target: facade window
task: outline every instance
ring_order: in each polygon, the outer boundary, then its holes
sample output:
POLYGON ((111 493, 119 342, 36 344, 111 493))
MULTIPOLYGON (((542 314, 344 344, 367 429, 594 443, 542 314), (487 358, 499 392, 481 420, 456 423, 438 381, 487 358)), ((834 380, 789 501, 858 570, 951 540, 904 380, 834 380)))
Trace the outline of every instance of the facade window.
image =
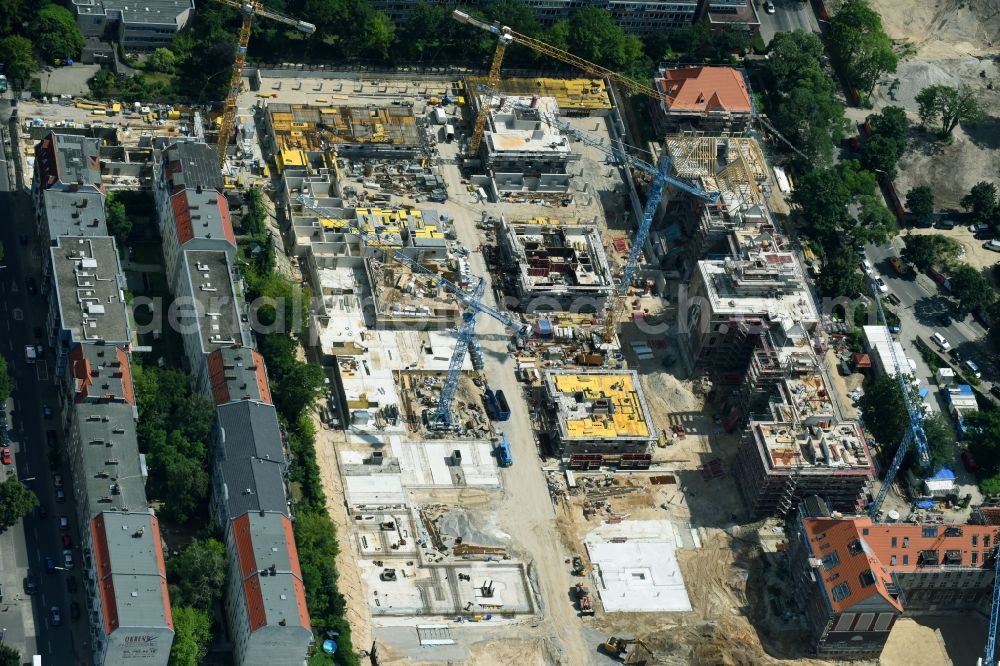
POLYGON ((985 548, 989 548, 990 544, 990 536, 988 535, 984 535, 983 540, 983 547, 985 548))
POLYGON ((908 548, 909 546, 909 539, 908 537, 904 537, 903 540, 903 548, 908 548))
POLYGON ((846 598, 850 595, 850 588, 848 583, 844 582, 834 587, 831 592, 834 600, 838 601, 842 600, 846 598))
POLYGON ((870 570, 868 570, 859 575, 859 581, 862 588, 866 588, 871 586, 875 584, 875 578, 873 572, 870 570))
POLYGON ((891 566, 895 566, 896 565, 897 557, 896 555, 892 555, 890 558, 890 564, 891 566))
POLYGON ((973 551, 972 553, 971 551, 971 564, 973 565, 977 565, 978 563, 978 552, 973 551))
POLYGON ((897 537, 893 536, 891 539, 891 546, 892 548, 896 548, 897 546, 897 537))
POLYGON ((863 535, 869 535, 869 528, 865 527, 867 528, 863 528, 863 535))
POLYGON ((835 550, 822 558, 822 562, 825 570, 829 570, 837 566, 840 562, 838 554, 835 550))
POLYGON ((903 554, 903 566, 908 565, 909 561, 908 560, 908 555, 903 554))
POLYGON ((973 547, 976 547, 978 544, 978 535, 973 534, 971 538, 971 542, 973 547))
POLYGON ((935 526, 926 526, 922 528, 922 537, 936 537, 938 533, 938 528, 935 526))

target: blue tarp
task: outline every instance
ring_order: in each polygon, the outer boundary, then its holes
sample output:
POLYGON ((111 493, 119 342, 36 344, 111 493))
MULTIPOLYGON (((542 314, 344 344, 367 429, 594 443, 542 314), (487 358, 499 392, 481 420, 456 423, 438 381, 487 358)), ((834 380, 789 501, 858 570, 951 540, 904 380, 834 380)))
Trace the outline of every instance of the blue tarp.
POLYGON ((923 500, 919 500, 915 502, 915 506, 919 509, 931 509, 935 506, 935 501, 931 499, 925 499, 923 500))
POLYGON ((931 477, 930 476, 930 480, 955 480, 956 476, 949 468, 943 468, 931 477))

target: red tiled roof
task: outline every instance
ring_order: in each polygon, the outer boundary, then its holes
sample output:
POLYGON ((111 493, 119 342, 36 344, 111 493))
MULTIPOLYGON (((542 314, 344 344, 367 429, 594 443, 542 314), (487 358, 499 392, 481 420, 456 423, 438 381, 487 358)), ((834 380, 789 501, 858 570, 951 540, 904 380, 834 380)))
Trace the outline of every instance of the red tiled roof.
MULTIPOLYGON (((180 246, 190 241, 195 237, 194 227, 187 197, 187 190, 181 190, 171 196, 171 206, 173 210, 173 216, 180 246)), ((226 198, 220 194, 215 197, 222 223, 225 239, 235 246, 236 242, 226 198)))
POLYGON ((266 625, 267 621, 259 579, 259 574, 253 551, 252 537, 250 531, 250 514, 246 514, 232 521, 232 532, 236 548, 239 571, 241 576, 250 629, 254 631, 266 625))
POLYGON ((286 541, 289 546, 289 553, 293 577, 293 585, 295 589, 296 599, 301 624, 308 630, 311 631, 311 625, 306 600, 301 570, 297 553, 297 549, 292 524, 287 517, 283 516, 282 521, 285 533, 286 541))
POLYGON ((726 67, 687 67, 675 69, 664 69, 662 78, 656 80, 658 88, 663 94, 669 111, 695 112, 724 111, 739 113, 750 113, 752 109, 750 95, 742 75, 739 71, 726 67))
MULTIPOLYGON (((218 406, 232 401, 256 396, 250 392, 234 396, 230 391, 229 382, 224 374, 226 370, 223 355, 223 350, 217 350, 208 355, 208 366, 209 380, 212 392, 214 404, 218 406)), ((256 382, 261 401, 269 405, 273 405, 272 396, 270 392, 264 359, 259 353, 249 349, 255 373, 256 382)))
POLYGON ((820 519, 805 519, 805 527, 813 557, 821 560, 816 572, 825 588, 829 602, 835 612, 843 612, 856 604, 877 596, 902 613, 903 608, 898 599, 889 594, 886 586, 892 584, 891 575, 864 541, 860 526, 852 519, 820 519), (862 586, 861 577, 871 572, 871 583, 862 586), (824 557, 829 564, 822 563, 824 557), (835 588, 839 592, 835 598, 835 588))
POLYGON ((163 598, 165 613, 165 620, 166 626, 172 630, 174 628, 172 618, 172 611, 169 600, 169 595, 163 553, 162 541, 158 524, 158 520, 155 516, 151 516, 151 520, 153 537, 153 549, 156 555, 158 571, 161 577, 161 591, 163 598))
POLYGON ((127 352, 120 347, 116 347, 116 354, 119 371, 121 375, 123 398, 130 404, 134 406, 136 403, 130 364, 127 352))
POLYGON ((91 521, 92 542, 94 546, 94 552, 95 570, 102 602, 105 635, 110 635, 119 625, 119 619, 117 615, 117 605, 111 573, 110 555, 107 543, 103 513, 91 521))
POLYGON ((75 402, 81 402, 87 398, 89 394, 89 388, 93 382, 90 363, 84 356, 83 350, 82 346, 78 346, 70 352, 69 357, 70 371, 75 380, 75 402))

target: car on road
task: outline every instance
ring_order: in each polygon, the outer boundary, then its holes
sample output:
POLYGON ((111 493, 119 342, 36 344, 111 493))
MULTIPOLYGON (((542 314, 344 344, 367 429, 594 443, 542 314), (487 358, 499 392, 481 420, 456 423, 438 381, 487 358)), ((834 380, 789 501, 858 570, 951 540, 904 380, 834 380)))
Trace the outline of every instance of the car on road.
POLYGON ((966 369, 974 376, 978 379, 982 376, 981 372, 977 365, 971 360, 966 360, 963 364, 966 369))
POLYGON ((763 6, 766 13, 772 15, 776 13, 776 9, 774 3, 769 0, 765 0, 763 6))
POLYGON ((55 494, 57 503, 64 503, 66 500, 65 490, 62 488, 56 488, 55 494))
POLYGON ((72 569, 74 564, 73 559, 73 552, 69 549, 65 549, 63 552, 64 567, 67 569, 72 569))
POLYGON ((996 252, 1000 252, 1000 241, 996 240, 989 240, 984 243, 982 247, 987 250, 996 252))
POLYGON ((862 270, 867 276, 872 277, 874 274, 874 267, 868 259, 861 259, 860 266, 862 270))
POLYGON ((53 483, 55 488, 61 488, 64 486, 64 482, 63 478, 61 474, 54 474, 53 477, 53 483))
POLYGON ((37 593, 38 589, 38 582, 34 577, 29 575, 25 577, 24 582, 24 590, 26 594, 31 595, 37 593))
POLYGON ((61 626, 61 614, 60 610, 57 606, 53 606, 50 610, 51 625, 56 626, 61 626))
POLYGON ((905 264, 903 264, 899 257, 893 256, 889 258, 889 262, 896 271, 898 273, 902 275, 907 272, 907 268, 905 264))
POLYGON ((54 447, 58 446, 58 440, 57 435, 55 430, 47 430, 46 435, 46 440, 49 447, 54 447))
POLYGON ((68 517, 64 515, 59 516, 59 528, 62 530, 69 530, 69 524, 68 517))
POLYGON ((46 403, 43 406, 43 417, 46 419, 51 419, 53 414, 52 409, 50 405, 46 403))
POLYGON ((949 219, 943 219, 939 220, 936 226, 940 229, 949 230, 954 229, 956 225, 954 221, 949 219))
POLYGON ((81 615, 81 611, 78 602, 74 601, 70 603, 70 610, 71 620, 75 621, 79 619, 81 615))
POLYGON ((942 350, 947 351, 951 348, 951 344, 939 333, 934 333, 931 337, 932 341, 939 346, 942 350))
POLYGON ((974 474, 978 471, 978 466, 972 454, 967 450, 962 450, 961 458, 963 465, 968 472, 974 474))
POLYGON ((67 549, 72 548, 72 539, 68 532, 64 532, 61 536, 61 542, 63 547, 67 549))
POLYGON ((878 289, 880 293, 888 293, 888 287, 884 280, 880 277, 876 276, 874 279, 874 282, 878 289))
POLYGON ((37 284, 36 280, 32 277, 28 277, 26 280, 26 289, 29 295, 34 295, 38 293, 37 284))
POLYGON ((55 561, 52 557, 46 556, 44 559, 46 571, 47 573, 51 574, 55 573, 55 569, 56 565, 55 561))
POLYGON ((0 460, 1 458, 4 465, 12 465, 12 458, 11 449, 8 447, 3 447, 0 453, 0 460))

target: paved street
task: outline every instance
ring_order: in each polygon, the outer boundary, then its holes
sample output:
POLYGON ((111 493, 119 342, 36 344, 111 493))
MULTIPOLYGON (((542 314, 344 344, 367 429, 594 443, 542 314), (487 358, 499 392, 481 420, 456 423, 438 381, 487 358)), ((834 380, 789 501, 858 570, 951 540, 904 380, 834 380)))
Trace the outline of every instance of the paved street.
POLYGON ((799 30, 815 32, 819 32, 819 24, 810 3, 797 0, 773 0, 777 12, 772 15, 766 13, 761 0, 755 0, 758 13, 761 23, 760 34, 765 44, 768 44, 777 32, 799 30))
POLYGON ((35 365, 25 362, 24 346, 43 342, 35 337, 35 326, 44 326, 48 304, 42 294, 27 294, 26 278, 33 277, 40 287, 39 250, 31 243, 22 246, 18 235, 29 232, 33 222, 33 212, 29 195, 20 193, 0 193, 0 209, 6 212, 9 223, 0 226, 0 240, 5 248, 5 266, 0 272, 0 310, 4 322, 0 327, 0 353, 6 355, 15 386, 10 417, 12 447, 17 475, 36 492, 48 515, 43 517, 37 512, 23 520, 23 528, 12 528, 0 538, 0 569, 4 590, 4 602, 0 609, 0 627, 6 629, 5 643, 22 651, 22 656, 27 660, 35 653, 41 654, 46 663, 59 664, 86 663, 89 649, 83 643, 87 634, 80 556, 68 466, 63 461, 59 471, 65 480, 67 501, 57 504, 51 478, 45 430, 61 431, 55 392, 51 377, 53 357, 49 349, 35 365), (44 556, 50 556, 62 565, 62 555, 58 519, 63 514, 69 518, 74 549, 75 568, 71 571, 58 570, 49 575, 45 573, 44 556), (76 578, 78 591, 73 597, 80 605, 82 617, 75 622, 70 620, 70 600, 66 579, 70 574, 76 578), (59 606, 63 618, 62 627, 50 626, 49 608, 59 606), (25 593, 25 578, 32 575, 40 585, 40 591, 32 596, 25 593), (46 403, 56 411, 51 420, 43 419, 43 407, 46 403))

